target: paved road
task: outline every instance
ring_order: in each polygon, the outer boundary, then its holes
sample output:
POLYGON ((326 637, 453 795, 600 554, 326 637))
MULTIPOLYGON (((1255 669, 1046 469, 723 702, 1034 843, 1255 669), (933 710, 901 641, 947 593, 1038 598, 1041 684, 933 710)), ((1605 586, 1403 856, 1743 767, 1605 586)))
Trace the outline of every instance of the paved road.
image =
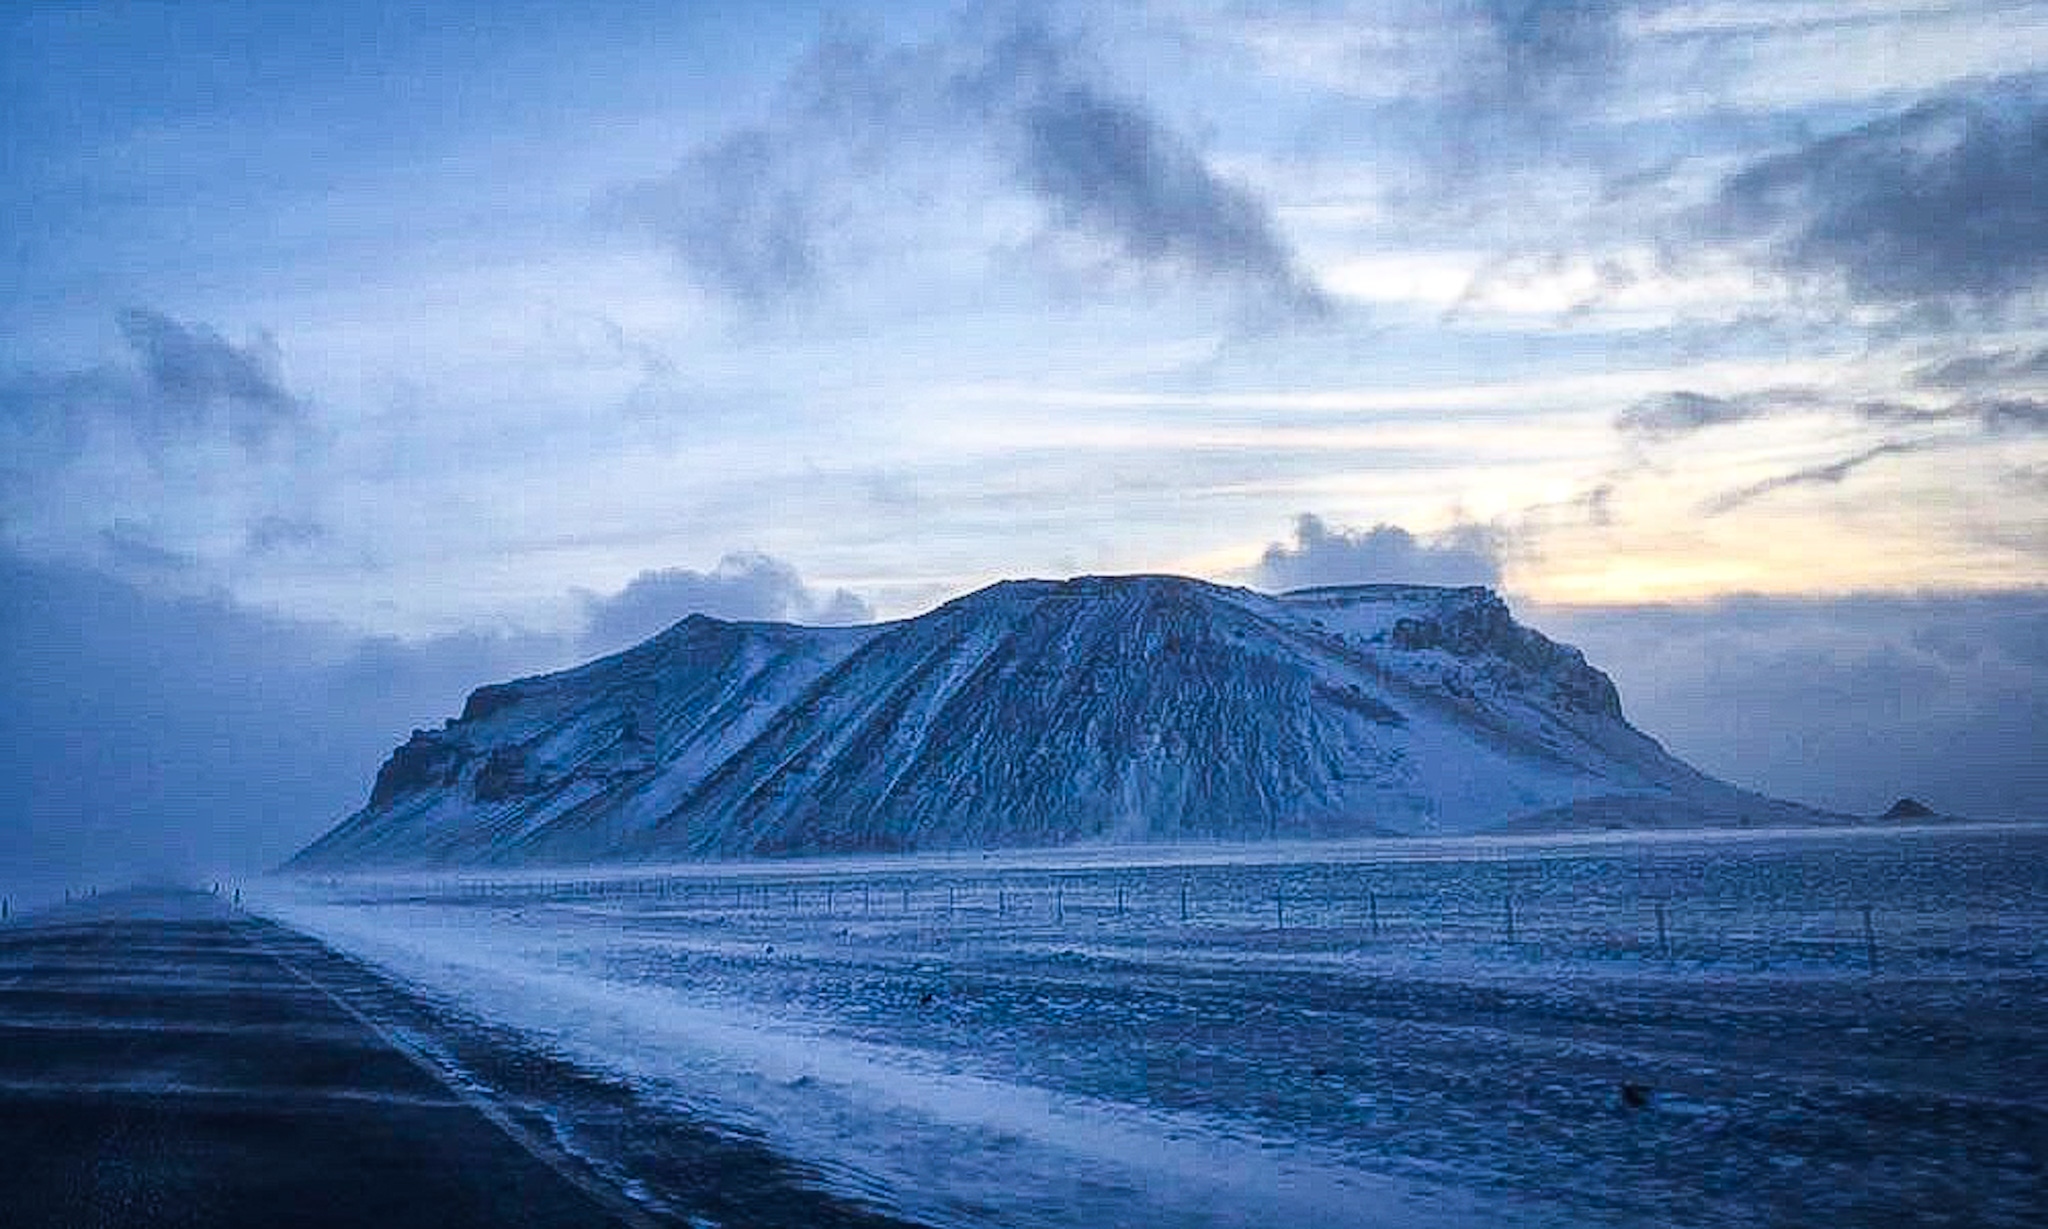
POLYGON ((0 928, 0 1223, 13 1229, 148 1226, 373 1226, 377 1229, 715 1224, 882 1226, 891 1223, 818 1194, 794 1169, 758 1146, 635 1104, 630 1093, 514 1047, 479 1024, 465 1032, 398 988, 306 938, 196 893, 138 892, 105 896, 0 928))

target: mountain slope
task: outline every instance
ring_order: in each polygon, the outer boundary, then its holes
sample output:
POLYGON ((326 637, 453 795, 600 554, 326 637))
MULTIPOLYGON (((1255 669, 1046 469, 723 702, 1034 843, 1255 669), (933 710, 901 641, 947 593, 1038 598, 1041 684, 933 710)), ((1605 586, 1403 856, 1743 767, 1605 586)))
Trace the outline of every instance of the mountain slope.
POLYGON ((1612 684, 1574 651, 1517 624, 1488 590, 1369 585, 1271 596, 1168 576, 1003 582, 904 622, 844 630, 726 623, 696 615, 632 650, 564 673, 482 688, 443 730, 418 732, 385 763, 366 807, 294 858, 294 868, 769 854, 1123 841, 1471 831, 1519 823, 1785 822, 1814 816, 1699 775, 1625 722, 1612 684))

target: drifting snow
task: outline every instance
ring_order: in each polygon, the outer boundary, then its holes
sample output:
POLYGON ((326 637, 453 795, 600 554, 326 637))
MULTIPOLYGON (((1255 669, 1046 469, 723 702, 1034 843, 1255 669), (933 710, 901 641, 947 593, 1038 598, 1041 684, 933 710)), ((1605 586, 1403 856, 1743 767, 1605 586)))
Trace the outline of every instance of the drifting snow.
POLYGON ((837 1189, 945 1226, 1874 1223, 1940 1206, 1979 1224, 2024 1224, 2037 1206, 2048 1031, 2038 1007, 2048 976, 2048 838, 2039 829, 1927 831, 1382 843, 842 860, 430 879, 303 881, 266 888, 262 908, 413 982, 707 1119, 756 1129, 784 1152, 821 1166, 837 1189), (1621 1101, 1624 1082, 1649 1090, 1642 1108, 1621 1101))

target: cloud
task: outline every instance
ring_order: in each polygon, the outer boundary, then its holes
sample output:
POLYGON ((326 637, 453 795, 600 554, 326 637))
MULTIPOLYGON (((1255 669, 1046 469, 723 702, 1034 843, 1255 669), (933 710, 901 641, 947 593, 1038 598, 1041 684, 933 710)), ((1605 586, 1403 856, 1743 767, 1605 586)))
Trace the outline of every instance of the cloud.
POLYGON ((1093 242, 1125 269, 1219 288, 1291 315, 1321 315, 1329 300, 1296 261, 1267 207, 1250 189, 1218 174, 1199 150, 1138 98, 1112 89, 1078 43, 1026 18, 974 32, 965 26, 924 44, 888 50, 847 38, 827 39, 798 67, 772 117, 703 143, 667 175, 626 187, 610 200, 612 213, 666 241, 692 279, 758 313, 777 308, 885 266, 900 274, 904 258, 929 248, 979 247, 984 256, 1015 244, 996 217, 1009 213, 1008 194, 1036 204, 1047 237, 1093 242))
POLYGON ((266 333, 237 348, 208 326, 180 321, 151 310, 137 308, 122 312, 119 325, 140 367, 146 396, 139 404, 153 410, 158 423, 188 434, 203 426, 209 416, 219 413, 235 441, 250 450, 264 446, 277 432, 300 419, 304 406, 283 385, 276 341, 266 333))
POLYGON ((1477 525, 1463 525, 1425 541, 1397 525, 1382 524, 1363 531, 1330 528, 1320 517, 1304 513, 1297 518, 1293 545, 1271 544, 1251 573, 1251 584, 1275 592, 1309 587, 1371 583, 1403 583, 1452 586, 1478 585, 1497 586, 1500 579, 1499 543, 1495 532, 1477 525))
POLYGON ((0 428, 18 445, 34 449, 42 462, 68 460, 87 447, 94 429, 114 429, 154 453, 220 432, 245 451, 256 452, 303 420, 307 406, 283 384, 278 347, 267 333, 238 347, 204 324, 184 322, 151 310, 136 308, 119 313, 118 325, 128 350, 127 361, 74 371, 19 373, 0 383, 0 428))
POLYGON ((586 598, 593 621, 583 634, 464 632, 413 641, 357 634, 340 626, 266 615, 223 597, 163 597, 85 567, 37 562, 0 548, 0 817, 0 861, 17 904, 42 884, 46 895, 90 881, 110 884, 142 875, 254 872, 282 860, 365 800, 377 767, 412 727, 439 725, 479 685, 569 666, 591 655, 590 640, 640 637, 635 620, 669 622, 695 608, 733 618, 805 618, 819 623, 869 618, 865 604, 842 589, 822 594, 803 584, 789 566, 761 555, 729 555, 712 573, 648 573, 609 599, 586 598))
POLYGON ((327 540, 330 534, 326 525, 314 519, 268 514, 257 518, 246 530, 244 552, 255 557, 293 549, 317 545, 327 540))
MULTIPOLYGON (((211 527, 226 507, 297 502, 308 497, 313 435, 309 404, 285 385, 277 342, 266 333, 238 346, 209 326, 138 308, 119 313, 117 322, 126 353, 114 361, 70 371, 27 371, 0 379, 0 516, 47 544, 67 540, 72 556, 124 564, 139 573, 165 573, 202 562, 179 532, 178 504, 211 527)), ((281 512, 269 512, 247 528, 254 554, 283 544, 281 512)))
POLYGON ((1975 351, 1921 366, 1910 373, 1910 381, 1918 387, 1962 391, 1973 390, 1986 385, 2000 385, 2012 382, 2033 382, 2048 378, 2048 347, 2022 348, 2017 347, 1975 351))
POLYGON ((757 309, 814 288, 820 279, 820 248, 825 241, 811 191, 791 174, 789 143, 760 128, 741 130, 688 155, 672 176, 635 185, 617 200, 626 215, 644 225, 670 244, 684 267, 708 287, 757 309))
POLYGON ((1729 396, 1717 396, 1686 390, 1663 392, 1634 403, 1617 416, 1616 427, 1626 433, 1653 439, 1666 439, 1688 434, 1705 428, 1741 422, 1766 416, 1780 406, 1812 407, 1819 399, 1812 389, 1787 388, 1729 396))
POLYGON ((1139 106, 1074 85, 1031 107, 1022 117, 1026 154, 1019 169, 1026 183, 1053 205, 1058 223, 1111 240, 1132 262, 1149 267, 1182 266, 1206 280, 1240 280, 1301 315, 1318 315, 1329 310, 1325 295, 1297 269, 1264 204, 1244 188, 1216 177, 1197 153, 1139 106))
POLYGON ((211 328, 140 308, 121 312, 117 321, 128 350, 127 360, 73 371, 17 373, 0 381, 0 434, 15 462, 6 472, 11 480, 27 479, 40 469, 73 462, 92 447, 96 436, 114 435, 156 456, 219 435, 247 453, 261 453, 278 435, 304 423, 308 405, 283 384, 277 343, 266 333, 238 347, 211 328))
POLYGON ((1931 446, 1930 441, 1886 441, 1835 461, 1813 466, 1771 477, 1715 497, 1701 505, 1701 514, 1709 516, 1721 515, 1781 490, 1803 486, 1838 485, 1867 465, 1885 457, 1921 451, 1931 446))
POLYGON ((1534 609, 1524 614, 1543 630, 1577 645, 1616 681, 1632 721, 1702 768, 1743 785, 1829 807, 1873 815, 1902 794, 1917 797, 1941 810, 1987 818, 2048 816, 2048 756, 2042 756, 2042 730, 2048 730, 2048 590, 1832 597, 1744 597, 1699 604, 1534 609))
POLYGON ((1477 10, 1486 48, 1472 74, 1482 89, 1504 103, 1583 106, 1587 90, 1601 88, 1625 48, 1617 19, 1624 5, 1616 0, 1480 0, 1477 10))
POLYGON ((1759 245, 1770 260, 1795 273, 1837 278, 1854 299, 1870 302, 1966 301, 1990 305, 2039 287, 2048 271, 2048 111, 2034 83, 2022 82, 1946 95, 1754 163, 1724 180, 1709 214, 1712 231, 1759 245))
POLYGON ((147 526, 131 519, 121 518, 99 532, 101 545, 109 559, 123 571, 147 573, 173 573, 185 571, 196 564, 196 557, 166 548, 147 526))
POLYGON ((585 645, 591 652, 608 652, 627 647, 661 631, 689 614, 700 613, 727 620, 792 622, 819 625, 843 625, 870 621, 874 615, 866 602, 844 588, 821 593, 808 586, 791 565, 760 553, 729 553, 708 573, 679 568, 643 572, 615 595, 586 597, 585 645))
POLYGON ((1988 431, 1995 433, 2015 433, 2048 430, 2048 402, 2038 398, 2014 397, 1976 399, 1963 403, 1962 408, 1980 420, 1988 431))
MULTIPOLYGON (((2013 434, 2048 429, 2048 400, 2024 395, 1979 395, 1932 403, 1880 398, 1850 398, 1811 386, 1789 386, 1732 395, 1712 395, 1686 390, 1669 391, 1645 398, 1624 409, 1614 421, 1617 430, 1648 442, 1666 442, 1709 428, 1793 413, 1833 413, 1884 426, 1919 426, 1968 425, 1990 434, 2013 434)), ((1983 368, 1973 361, 1966 367, 1939 375, 1941 385, 1971 382, 1983 368)), ((1925 384, 1936 382, 1915 374, 1910 382, 1925 384)))
POLYGON ((288 855, 366 797, 376 767, 413 725, 439 723, 480 683, 570 663, 573 648, 563 637, 451 636, 410 644, 356 637, 336 627, 267 616, 222 597, 165 599, 86 569, 31 561, 0 551, 0 817, 0 860, 18 904, 40 879, 47 890, 145 875, 261 870, 288 855))
MULTIPOLYGON (((1666 444, 1708 429, 1789 414, 1832 414, 1884 429, 1922 428, 1916 437, 1885 439, 1838 459, 1767 478, 1710 498, 1698 507, 1702 515, 1716 517, 1788 488, 1841 484, 1864 467, 1880 459, 1959 445, 1974 439, 2048 431, 2048 400, 2022 395, 1977 395, 1936 402, 1851 397, 1815 386, 1794 385, 1728 395, 1711 395, 1685 389, 1660 393, 1631 404, 1614 420, 1617 431, 1648 444, 1666 444)), ((2025 358, 1980 360, 1971 355, 1969 361, 1953 360, 1909 376, 1909 383, 1942 387, 1966 384, 2024 365, 2025 358)), ((1633 462, 1635 469, 1649 466, 1648 458, 1638 455, 1633 462)))
POLYGON ((1898 425, 1968 424, 1990 435, 2012 435, 2048 429, 2048 400, 2027 396, 1973 396, 1934 406, 1879 400, 1854 402, 1853 409, 1857 415, 1870 422, 1898 425))
POLYGON ((1437 153, 1448 155, 1460 170, 1524 166, 1553 159, 1567 141, 1585 136, 1600 101, 1609 93, 1628 48, 1618 19, 1623 5, 1616 0, 1471 0, 1446 14, 1432 8, 1432 20, 1465 33, 1455 41, 1446 64, 1437 153))

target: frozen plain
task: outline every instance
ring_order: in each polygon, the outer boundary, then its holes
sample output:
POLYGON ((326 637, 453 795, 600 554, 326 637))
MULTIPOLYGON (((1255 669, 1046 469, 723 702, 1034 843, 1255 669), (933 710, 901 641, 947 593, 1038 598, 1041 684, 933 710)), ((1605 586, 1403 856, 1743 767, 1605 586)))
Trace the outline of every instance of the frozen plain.
POLYGON ((579 1066, 617 1078, 684 1118, 758 1134, 839 1192, 939 1225, 2039 1225, 2048 1199, 2048 827, 1690 834, 1098 850, 271 882, 251 892, 254 906, 477 1017, 512 1028, 579 1066))

